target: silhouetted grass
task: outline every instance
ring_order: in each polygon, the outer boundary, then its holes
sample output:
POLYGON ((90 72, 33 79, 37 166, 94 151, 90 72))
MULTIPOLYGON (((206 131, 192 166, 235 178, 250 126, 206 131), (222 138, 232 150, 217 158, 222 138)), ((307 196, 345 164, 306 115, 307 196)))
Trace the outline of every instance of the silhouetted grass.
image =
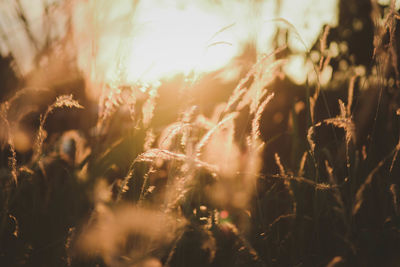
MULTIPOLYGON (((216 81, 215 86, 231 92, 224 101, 215 101, 210 94, 208 106, 184 92, 176 93, 176 114, 166 108, 161 96, 169 91, 167 80, 159 87, 138 88, 134 85, 109 85, 104 89, 96 110, 84 107, 72 95, 66 94, 54 98, 47 106, 37 109, 19 109, 18 102, 27 92, 40 95, 38 91, 23 88, 7 101, 1 103, 0 117, 1 133, 0 197, 2 205, 0 232, 0 263, 4 266, 306 266, 399 266, 400 260, 399 161, 399 89, 397 27, 399 16, 393 2, 385 9, 372 0, 370 7, 375 30, 373 43, 374 49, 370 69, 360 74, 355 63, 344 70, 336 69, 328 85, 321 85, 319 79, 325 67, 337 64, 327 51, 332 38, 334 29, 325 28, 318 43, 305 55, 309 60, 312 51, 320 52, 312 70, 317 82, 297 87, 285 78, 282 69, 291 51, 285 46, 268 55, 260 55, 258 60, 236 84, 225 85, 216 81), (19 151, 17 131, 30 114, 37 118, 27 124, 37 127, 28 149, 19 151), (86 118, 94 115, 98 118, 85 127, 72 121, 68 131, 49 127, 65 123, 70 118, 86 118), (10 111, 25 115, 15 121, 10 111)), ((351 56, 344 54, 342 60, 352 61, 351 56)))

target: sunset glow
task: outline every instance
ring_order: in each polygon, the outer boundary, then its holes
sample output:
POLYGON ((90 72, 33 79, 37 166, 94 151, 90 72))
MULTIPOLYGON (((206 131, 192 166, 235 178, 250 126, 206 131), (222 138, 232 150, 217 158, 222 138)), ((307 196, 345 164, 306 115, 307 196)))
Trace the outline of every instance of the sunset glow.
POLYGON ((30 0, 0 0, 0 189, 0 266, 208 267, 317 266, 400 266, 400 214, 400 97, 400 0, 30 0))
MULTIPOLYGON (((100 84, 113 82, 122 83, 142 83, 153 84, 164 78, 168 78, 180 73, 186 74, 193 73, 199 75, 220 69, 228 65, 234 58, 242 53, 245 45, 251 42, 259 54, 272 52, 273 48, 272 41, 276 34, 277 27, 288 30, 289 34, 287 44, 292 50, 301 53, 307 51, 320 35, 324 25, 336 26, 337 22, 337 0, 324 1, 304 0, 298 6, 294 0, 282 0, 279 7, 275 1, 186 1, 180 0, 168 1, 160 0, 130 1, 126 0, 112 1, 101 0, 71 1, 54 0, 50 18, 52 22, 51 38, 62 39, 66 32, 72 33, 64 41, 72 41, 73 49, 69 45, 67 53, 72 53, 77 59, 78 66, 91 83, 100 84), (68 30, 65 9, 71 14, 72 29, 68 30)), ((32 72, 35 58, 37 52, 25 32, 12 3, 2 2, 0 23, 8 36, 7 40, 0 43, 0 52, 4 55, 11 53, 16 60, 17 71, 22 75, 32 72), (9 25, 13 25, 13 32, 9 32, 9 25)), ((40 17, 40 8, 29 1, 20 0, 21 6, 27 13, 28 23, 33 24, 31 31, 37 45, 45 43, 47 37, 40 26, 45 23, 46 16, 40 17)), ((295 82, 300 83, 306 79, 304 73, 310 70, 310 66, 300 54, 289 61, 289 66, 284 70, 295 82)), ((278 38, 281 46, 285 43, 284 35, 278 38)))
MULTIPOLYGON (((243 48, 246 43, 253 43, 260 54, 273 52, 272 42, 278 26, 289 29, 289 46, 296 51, 306 51, 316 41, 324 23, 336 24, 335 1, 320 5, 311 0, 301 7, 304 11, 308 8, 316 9, 321 16, 320 20, 306 21, 304 25, 298 21, 305 20, 288 8, 278 11, 274 1, 247 3, 236 1, 222 1, 218 3, 207 1, 140 1, 136 4, 123 0, 117 4, 106 1, 77 1, 74 10, 74 33, 78 50, 79 65, 91 78, 97 80, 101 79, 106 82, 115 81, 122 83, 154 83, 165 77, 170 77, 180 73, 186 74, 193 73, 199 74, 217 70, 228 65, 230 61, 243 52, 243 48), (292 28, 292 22, 304 27, 292 28), (92 34, 88 35, 87 27, 91 29, 92 34)), ((283 6, 291 5, 292 1, 283 1, 283 6)), ((302 74, 293 74, 294 78, 302 74)))
POLYGON ((80 3, 76 7, 76 24, 78 48, 81 68, 86 69, 91 56, 95 52, 97 60, 93 70, 104 74, 106 80, 114 80, 116 74, 125 82, 143 82, 152 83, 164 77, 168 77, 178 73, 188 74, 192 72, 200 73, 212 71, 221 68, 240 52, 241 42, 249 38, 243 26, 228 16, 221 14, 221 10, 214 7, 195 5, 180 5, 176 2, 170 3, 155 1, 142 1, 136 7, 123 0, 121 5, 93 5, 80 3), (89 37, 80 35, 80 25, 86 23, 95 28, 96 34, 93 39, 88 39, 83 44, 81 40, 89 37), (91 21, 82 21, 82 13, 91 12, 96 9, 91 21), (91 40, 97 45, 96 50, 88 46, 91 40))

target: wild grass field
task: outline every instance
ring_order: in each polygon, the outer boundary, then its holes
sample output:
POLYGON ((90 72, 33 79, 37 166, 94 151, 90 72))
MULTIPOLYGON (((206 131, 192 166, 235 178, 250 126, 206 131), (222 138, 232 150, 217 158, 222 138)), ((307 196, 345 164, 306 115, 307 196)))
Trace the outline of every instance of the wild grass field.
MULTIPOLYGON (((400 158, 400 138, 399 15, 397 2, 339 0, 337 26, 324 25, 311 48, 301 53, 289 45, 289 32, 301 41, 302 37, 291 23, 282 18, 271 49, 261 54, 250 40, 230 63, 229 68, 240 70, 232 80, 222 79, 225 69, 163 77, 156 83, 122 83, 127 71, 121 66, 113 80, 100 83, 97 75, 80 70, 77 66, 80 59, 63 53, 70 50, 70 31, 65 39, 45 43, 35 60, 35 69, 27 75, 19 76, 13 55, 0 58, 0 204, 0 266, 180 266, 184 267, 283 266, 400 266, 400 158), (310 68, 303 82, 294 82, 284 71, 291 57, 300 53, 310 68), (96 97, 89 94, 96 89, 96 97)), ((21 20, 27 22, 26 16, 20 11, 21 20)))

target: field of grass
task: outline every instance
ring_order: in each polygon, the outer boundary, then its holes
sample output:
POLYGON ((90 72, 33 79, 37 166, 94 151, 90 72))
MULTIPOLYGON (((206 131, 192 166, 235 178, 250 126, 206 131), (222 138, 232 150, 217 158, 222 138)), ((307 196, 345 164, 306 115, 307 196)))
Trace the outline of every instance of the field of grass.
POLYGON ((305 84, 296 84, 285 76, 283 69, 289 57, 295 53, 285 44, 276 43, 276 49, 265 55, 257 54, 251 46, 245 49, 242 56, 246 63, 239 78, 229 82, 220 81, 218 72, 209 73, 194 81, 180 75, 160 81, 161 86, 106 84, 99 99, 93 100, 84 93, 87 80, 77 72, 74 78, 42 87, 26 87, 26 80, 15 78, 6 59, 2 59, 0 81, 4 82, 0 111, 0 266, 187 266, 244 266, 400 266, 400 158, 400 111, 399 92, 400 16, 393 1, 388 5, 381 5, 374 1, 344 1, 340 1, 339 25, 334 28, 325 27, 311 50, 305 53, 305 58, 314 65, 305 84), (325 82, 326 69, 332 69, 332 77, 325 82), (354 27, 354 21, 360 22, 364 27, 354 27), (339 51, 335 56, 332 47, 338 47, 339 51))

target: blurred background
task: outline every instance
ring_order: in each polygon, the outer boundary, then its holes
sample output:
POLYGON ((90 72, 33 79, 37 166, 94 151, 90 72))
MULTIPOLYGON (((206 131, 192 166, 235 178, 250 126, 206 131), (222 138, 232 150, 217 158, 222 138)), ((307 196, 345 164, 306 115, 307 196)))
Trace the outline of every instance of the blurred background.
POLYGON ((0 0, 0 174, 2 189, 0 199, 4 207, 0 220, 0 265, 13 266, 158 266, 165 263, 175 266, 222 266, 230 259, 229 266, 398 266, 400 243, 399 179, 400 169, 397 158, 399 148, 399 63, 399 1, 391 0, 200 0, 34 0, 0 0), (210 159, 218 161, 230 132, 242 158, 225 162, 225 173, 234 173, 249 161, 245 152, 246 136, 251 130, 253 117, 250 106, 236 104, 224 112, 223 106, 236 92, 237 84, 249 89, 258 87, 274 96, 259 116, 259 134, 265 145, 261 153, 260 172, 254 182, 254 192, 248 193, 248 207, 238 207, 229 193, 217 206, 205 201, 213 176, 203 170, 196 174, 200 181, 184 200, 178 217, 188 219, 190 227, 172 242, 165 225, 160 248, 146 250, 152 259, 144 265, 140 233, 134 232, 132 238, 116 249, 110 245, 121 232, 91 232, 95 249, 83 257, 75 257, 77 236, 91 223, 96 225, 98 213, 107 226, 115 225, 132 230, 129 223, 119 225, 117 218, 123 218, 148 234, 152 228, 136 217, 157 218, 154 214, 135 209, 132 214, 118 206, 119 200, 141 205, 141 189, 147 188, 148 207, 154 208, 163 198, 175 165, 156 161, 149 170, 141 165, 135 175, 131 174, 134 159, 151 148, 162 147, 164 138, 174 145, 177 153, 187 148, 166 134, 168 129, 179 126, 177 137, 198 139, 203 131, 180 134, 179 124, 199 124, 208 129, 223 118, 224 113, 239 110, 231 127, 220 135, 210 159), (200 221, 203 217, 210 221, 219 218, 221 223, 205 230, 200 221), (135 176, 124 186, 124 178, 135 176))

